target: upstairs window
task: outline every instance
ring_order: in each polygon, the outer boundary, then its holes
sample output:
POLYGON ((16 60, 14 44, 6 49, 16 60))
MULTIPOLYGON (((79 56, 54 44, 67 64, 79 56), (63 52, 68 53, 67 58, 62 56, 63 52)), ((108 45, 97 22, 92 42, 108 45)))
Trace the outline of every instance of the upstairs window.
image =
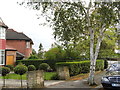
POLYGON ((5 28, 0 27, 0 39, 5 39, 6 32, 5 34, 5 28))
POLYGON ((26 42, 26 48, 30 48, 30 42, 26 42))

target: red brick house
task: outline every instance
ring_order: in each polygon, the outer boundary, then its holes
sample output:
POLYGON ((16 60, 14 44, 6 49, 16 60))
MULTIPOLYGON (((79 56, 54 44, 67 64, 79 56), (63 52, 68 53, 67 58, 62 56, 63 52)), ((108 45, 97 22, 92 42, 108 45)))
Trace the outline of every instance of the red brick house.
POLYGON ((24 58, 28 58, 32 52, 32 48, 33 42, 30 38, 23 33, 18 32, 12 29, 8 29, 8 26, 4 24, 4 23, 0 17, 0 65, 6 65, 10 64, 14 65, 16 61, 16 59, 19 60, 24 58))
POLYGON ((33 42, 31 39, 32 38, 30 38, 23 33, 15 31, 16 30, 11 29, 7 29, 6 32, 6 44, 7 46, 5 47, 10 47, 7 49, 9 50, 9 48, 10 48, 14 50, 14 51, 17 50, 16 53, 16 58, 17 60, 25 58, 28 58, 32 52, 32 48, 33 42))

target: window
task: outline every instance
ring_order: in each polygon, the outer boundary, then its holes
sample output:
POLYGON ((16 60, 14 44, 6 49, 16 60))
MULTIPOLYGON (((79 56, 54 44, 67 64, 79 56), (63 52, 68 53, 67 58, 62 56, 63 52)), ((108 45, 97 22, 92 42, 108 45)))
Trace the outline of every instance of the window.
POLYGON ((0 39, 5 39, 6 32, 5 34, 5 28, 0 27, 0 39))
POLYGON ((26 42, 26 48, 30 48, 30 42, 26 42))
POLYGON ((0 65, 4 65, 5 63, 5 51, 4 50, 0 50, 0 65))

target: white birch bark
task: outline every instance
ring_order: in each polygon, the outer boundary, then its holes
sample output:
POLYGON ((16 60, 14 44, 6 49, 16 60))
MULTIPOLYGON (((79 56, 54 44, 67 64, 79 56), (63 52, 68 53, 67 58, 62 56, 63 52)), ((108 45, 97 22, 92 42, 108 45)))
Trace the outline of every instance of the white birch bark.
POLYGON ((94 70, 95 71, 94 69, 96 68, 93 67, 94 63, 94 31, 91 26, 89 14, 90 14, 91 2, 92 1, 90 1, 87 12, 88 26, 88 27, 90 34, 90 72, 88 80, 89 85, 93 85, 94 83, 94 72, 95 74, 94 70))

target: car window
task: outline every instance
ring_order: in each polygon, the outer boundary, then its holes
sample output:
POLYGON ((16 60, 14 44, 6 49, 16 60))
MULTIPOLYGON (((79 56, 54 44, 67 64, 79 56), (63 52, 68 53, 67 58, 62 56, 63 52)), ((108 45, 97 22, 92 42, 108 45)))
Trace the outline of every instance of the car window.
POLYGON ((108 70, 111 71, 120 71, 120 64, 114 64, 110 66, 108 70))

